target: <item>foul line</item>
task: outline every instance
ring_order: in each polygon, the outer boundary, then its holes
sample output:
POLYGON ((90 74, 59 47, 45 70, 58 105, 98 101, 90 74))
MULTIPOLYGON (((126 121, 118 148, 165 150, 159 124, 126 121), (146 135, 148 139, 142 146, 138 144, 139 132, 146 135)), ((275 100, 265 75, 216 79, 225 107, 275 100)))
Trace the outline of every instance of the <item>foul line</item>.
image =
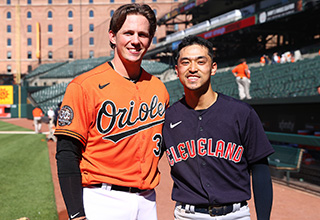
POLYGON ((49 132, 46 132, 36 133, 33 131, 0 131, 0 134, 49 134, 49 132))

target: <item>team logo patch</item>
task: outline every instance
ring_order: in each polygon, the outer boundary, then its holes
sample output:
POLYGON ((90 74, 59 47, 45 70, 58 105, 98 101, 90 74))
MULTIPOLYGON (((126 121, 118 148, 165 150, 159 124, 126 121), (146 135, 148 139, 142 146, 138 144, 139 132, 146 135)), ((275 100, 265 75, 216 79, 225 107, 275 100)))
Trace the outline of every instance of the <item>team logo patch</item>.
POLYGON ((59 113, 58 122, 59 126, 61 126, 70 125, 72 122, 74 115, 72 108, 69 106, 66 105, 62 107, 59 113))

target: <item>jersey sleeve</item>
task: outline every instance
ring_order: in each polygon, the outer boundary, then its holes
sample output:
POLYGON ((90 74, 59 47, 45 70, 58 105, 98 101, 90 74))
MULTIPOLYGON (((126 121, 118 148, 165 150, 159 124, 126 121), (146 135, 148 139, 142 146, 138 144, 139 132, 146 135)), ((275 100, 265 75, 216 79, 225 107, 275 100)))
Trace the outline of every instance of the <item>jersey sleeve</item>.
POLYGON ((247 147, 247 157, 249 164, 251 164, 263 158, 268 156, 274 152, 274 150, 271 145, 266 135, 263 127, 259 117, 256 112, 252 109, 251 109, 248 116, 246 123, 246 125, 244 128, 244 136, 243 134, 244 140, 243 139, 245 147, 247 147))
POLYGON ((66 135, 75 138, 80 141, 84 145, 86 145, 87 138, 89 125, 92 120, 92 112, 95 112, 89 109, 92 105, 90 101, 88 96, 80 84, 71 82, 67 88, 61 107, 58 118, 57 128, 55 131, 55 135, 66 135))
POLYGON ((238 67, 237 65, 236 67, 232 69, 232 73, 237 73, 238 69, 237 71, 238 67))

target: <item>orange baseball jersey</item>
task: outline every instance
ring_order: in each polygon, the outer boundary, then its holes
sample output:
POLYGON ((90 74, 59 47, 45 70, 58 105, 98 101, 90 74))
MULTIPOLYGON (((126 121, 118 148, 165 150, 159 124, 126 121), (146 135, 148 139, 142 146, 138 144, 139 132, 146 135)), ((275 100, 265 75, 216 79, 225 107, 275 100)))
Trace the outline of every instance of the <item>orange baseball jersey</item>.
POLYGON ((247 75, 245 72, 245 70, 249 70, 248 67, 248 65, 243 63, 242 63, 238 65, 232 70, 233 73, 237 73, 237 77, 246 77, 250 78, 250 74, 247 75))
POLYGON ((32 114, 33 112, 33 117, 42 117, 43 115, 43 113, 41 109, 37 107, 34 109, 33 108, 32 114))
POLYGON ((147 189, 152 189, 159 183, 160 175, 157 167, 160 153, 162 137, 162 129, 165 110, 169 104, 169 95, 163 83, 156 77, 149 74, 143 70, 139 82, 133 83, 118 74, 107 62, 92 70, 77 77, 68 85, 59 115, 57 128, 54 135, 66 135, 78 139, 85 146, 83 150, 80 165, 83 186, 100 183, 105 183, 147 189))

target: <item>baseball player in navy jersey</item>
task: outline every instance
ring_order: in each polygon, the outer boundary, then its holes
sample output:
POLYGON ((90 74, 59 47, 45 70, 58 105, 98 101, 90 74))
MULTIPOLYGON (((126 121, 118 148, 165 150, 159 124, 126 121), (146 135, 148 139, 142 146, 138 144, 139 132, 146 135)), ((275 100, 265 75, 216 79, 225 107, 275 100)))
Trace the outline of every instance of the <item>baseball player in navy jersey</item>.
POLYGON ((183 39, 178 48, 177 63, 175 67, 176 72, 184 88, 184 97, 167 109, 163 131, 163 144, 171 169, 171 173, 174 183, 172 194, 172 198, 176 203, 174 214, 176 220, 197 219, 234 220, 247 220, 251 218, 247 202, 251 197, 250 174, 252 172, 254 198, 258 219, 269 219, 272 205, 272 184, 267 161, 267 156, 273 153, 274 151, 267 138, 258 116, 252 107, 241 101, 214 91, 212 87, 210 78, 216 73, 217 65, 213 60, 213 45, 208 41, 202 38, 194 36, 190 36, 183 39))
POLYGON ((156 18, 154 12, 147 4, 127 4, 118 8, 114 13, 110 22, 109 37, 111 46, 114 50, 114 57, 111 62, 107 62, 73 79, 67 87, 59 114, 57 127, 54 134, 58 136, 56 159, 57 158, 58 175, 61 189, 70 219, 79 220, 157 220, 155 187, 159 184, 160 174, 157 167, 161 152, 162 130, 164 119, 164 114, 169 102, 169 95, 163 83, 156 77, 146 72, 141 66, 142 59, 150 45, 156 29, 156 18))

